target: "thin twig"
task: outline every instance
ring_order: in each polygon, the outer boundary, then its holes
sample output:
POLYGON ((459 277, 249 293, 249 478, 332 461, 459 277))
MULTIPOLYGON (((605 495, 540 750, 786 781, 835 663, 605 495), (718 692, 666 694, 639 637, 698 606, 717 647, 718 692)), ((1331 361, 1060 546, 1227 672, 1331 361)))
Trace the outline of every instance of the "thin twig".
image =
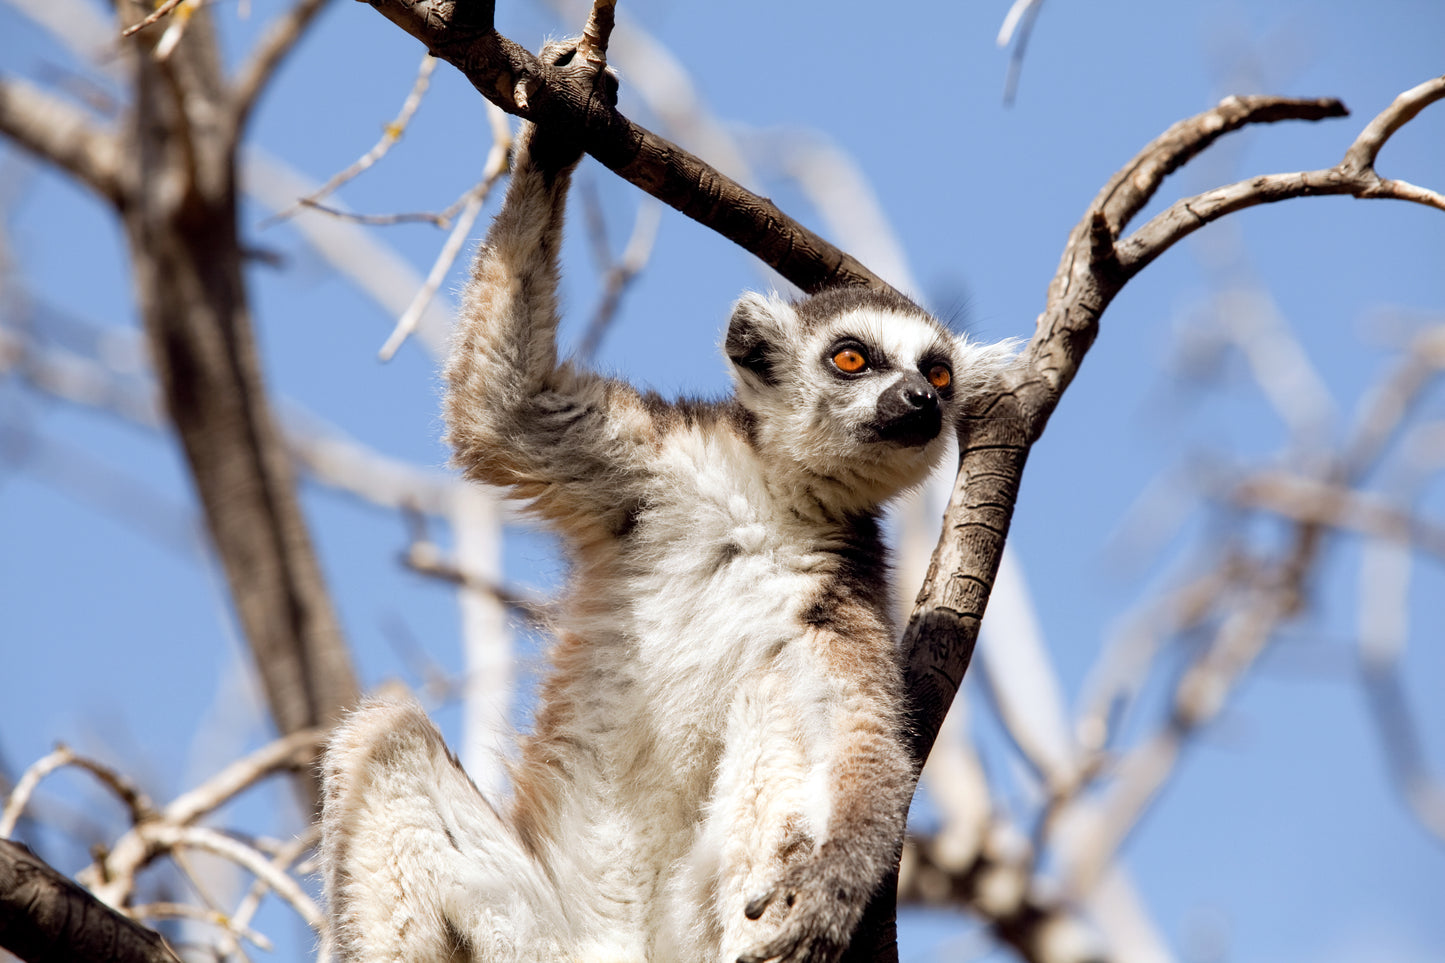
POLYGON ((342 213, 320 206, 318 202, 374 165, 399 141, 422 101, 437 63, 436 58, 426 54, 422 59, 412 86, 395 118, 385 126, 382 136, 367 152, 345 169, 331 177, 322 187, 262 221, 260 226, 265 227, 290 218, 305 206, 317 207, 330 213, 342 213))
POLYGON ((427 306, 449 272, 482 208, 487 197, 497 182, 509 169, 511 146, 511 132, 505 113, 488 102, 487 112, 493 128, 494 142, 484 166, 482 180, 467 193, 464 206, 426 279, 377 355, 383 362, 390 360, 418 324, 427 306))
POLYGON ((147 842, 154 848, 162 851, 182 847, 206 851, 230 860, 266 882, 277 895, 293 907, 307 924, 319 932, 324 927, 324 917, 315 903, 289 875, 279 870, 258 850, 227 834, 203 826, 179 826, 162 822, 146 825, 143 829, 147 842))
MULTIPOLYGON (((282 847, 272 858, 272 863, 279 872, 286 873, 308 851, 315 847, 320 837, 320 824, 313 822, 305 831, 282 847)), ((265 878, 257 877, 229 919, 234 926, 243 929, 249 927, 250 921, 258 910, 266 893, 271 890, 265 878)))
POLYGON ((414 572, 439 579, 491 598, 532 624, 544 624, 549 621, 551 608, 545 600, 520 593, 444 561, 434 544, 426 541, 418 541, 413 543, 402 558, 403 564, 414 572))
POLYGON ((66 746, 60 744, 57 748, 28 767, 16 783, 0 816, 0 837, 9 838, 13 832, 18 821, 40 781, 56 770, 71 763, 74 759, 74 753, 66 746))
POLYGON ((165 1, 151 13, 141 20, 123 30, 121 36, 127 38, 156 22, 171 13, 183 0, 164 0, 165 1))
POLYGON ((444 229, 452 226, 452 219, 456 213, 464 209, 474 192, 470 189, 441 212, 404 212, 385 214, 369 214, 350 211, 322 204, 307 198, 300 199, 295 206, 308 208, 330 216, 370 226, 391 226, 409 223, 428 223, 444 229))
MULTIPOLYGON (((621 257, 607 265, 602 284, 603 291, 596 309, 585 330, 576 352, 579 358, 587 360, 593 357, 616 316, 624 294, 645 266, 650 258, 661 221, 662 206, 648 197, 639 205, 632 233, 621 257)), ((605 251, 605 236, 600 243, 605 251)))
POLYGON ((166 902, 155 902, 128 907, 125 912, 135 920, 178 918, 203 922, 219 927, 232 937, 243 939, 268 952, 274 951, 274 943, 263 934, 237 923, 236 919, 217 911, 184 903, 166 902))
POLYGON ((160 62, 167 61, 181 41, 185 30, 195 12, 200 8, 204 0, 180 0, 173 12, 170 22, 151 53, 154 59, 160 62))
POLYGON ((140 822, 120 838, 110 850, 76 876, 104 901, 112 905, 122 905, 129 896, 137 873, 160 853, 155 844, 156 826, 184 828, 272 773, 306 764, 315 758, 327 730, 318 728, 298 731, 275 741, 226 767, 197 787, 177 797, 153 818, 140 822))
POLYGON ((238 140, 257 101, 282 62, 294 49, 312 22, 329 0, 299 0, 292 7, 270 24, 252 50, 248 59, 238 70, 232 89, 231 105, 235 135, 238 140))
POLYGON ((156 807, 131 779, 118 771, 97 761, 78 755, 63 744, 34 764, 23 774, 0 817, 0 837, 8 837, 39 781, 47 775, 65 766, 74 766, 91 773, 126 805, 133 823, 138 824, 157 815, 156 807))

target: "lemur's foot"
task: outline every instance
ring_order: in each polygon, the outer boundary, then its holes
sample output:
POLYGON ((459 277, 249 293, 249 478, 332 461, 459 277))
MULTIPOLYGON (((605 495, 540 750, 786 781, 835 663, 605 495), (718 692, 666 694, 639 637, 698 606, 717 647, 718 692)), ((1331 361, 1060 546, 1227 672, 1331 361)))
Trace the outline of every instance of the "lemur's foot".
MULTIPOLYGON (((616 104, 619 84, 616 73, 599 57, 579 55, 581 36, 565 40, 548 42, 538 54, 538 59, 545 65, 562 73, 569 85, 586 92, 589 99, 587 114, 591 113, 594 103, 609 111, 616 104)), ((521 141, 535 167, 546 172, 558 172, 569 169, 579 161, 583 153, 582 130, 581 126, 539 125, 528 123, 522 128, 521 141)), ((518 88, 518 103, 525 103, 527 97, 525 81, 518 88)))

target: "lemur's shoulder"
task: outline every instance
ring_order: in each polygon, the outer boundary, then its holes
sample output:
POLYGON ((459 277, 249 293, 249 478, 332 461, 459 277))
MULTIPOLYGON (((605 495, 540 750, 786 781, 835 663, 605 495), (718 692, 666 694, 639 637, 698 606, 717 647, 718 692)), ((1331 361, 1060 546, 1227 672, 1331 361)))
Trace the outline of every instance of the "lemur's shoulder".
POLYGON ((640 401, 659 434, 665 436, 672 433, 689 430, 714 431, 721 430, 728 431, 751 443, 755 432, 755 416, 733 396, 713 399, 690 397, 668 398, 654 391, 647 391, 640 394, 640 401))

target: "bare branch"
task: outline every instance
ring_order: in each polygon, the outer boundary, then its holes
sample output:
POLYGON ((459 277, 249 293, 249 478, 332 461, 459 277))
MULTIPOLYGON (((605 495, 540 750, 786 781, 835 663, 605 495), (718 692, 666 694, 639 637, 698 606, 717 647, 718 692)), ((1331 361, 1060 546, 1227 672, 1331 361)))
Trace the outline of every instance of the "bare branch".
POLYGON ((216 910, 185 903, 163 902, 153 902, 128 908, 128 915, 137 920, 175 918, 204 922, 222 929, 229 937, 243 939, 266 951, 274 951, 274 946, 270 940, 262 934, 246 927, 237 925, 233 919, 226 914, 216 910))
POLYGON ((1385 542, 1367 543, 1359 571, 1359 645, 1361 680, 1391 774, 1407 804, 1419 823, 1436 838, 1445 843, 1445 783, 1430 771, 1421 732, 1409 708, 1409 699, 1397 664, 1405 644, 1410 608, 1411 557, 1401 545, 1385 542))
POLYGON ((262 779, 279 771, 289 771, 308 766, 318 755, 327 730, 313 729, 294 732, 233 763, 199 786, 176 798, 157 815, 139 821, 94 863, 79 874, 80 881, 91 888, 100 899, 112 905, 121 905, 130 896, 138 872, 164 852, 166 846, 175 845, 175 835, 262 779))
POLYGON ((469 190, 442 211, 403 212, 380 214, 361 213, 327 205, 305 198, 299 199, 293 207, 309 209, 331 217, 369 226, 390 226, 412 223, 428 223, 443 229, 451 228, 455 217, 466 209, 474 193, 474 188, 469 190))
POLYGON ((298 0, 288 11, 271 24, 253 49, 248 60, 242 65, 233 84, 231 107, 233 112, 234 136, 238 142, 256 102, 267 84, 287 55, 292 51, 316 16, 320 13, 328 0, 298 0))
POLYGON ((772 202, 742 187, 676 145, 640 127, 592 95, 591 89, 570 86, 564 71, 543 65, 532 55, 493 29, 493 3, 466 3, 459 0, 368 0, 369 4, 425 44, 432 54, 455 65, 483 95, 506 111, 537 122, 578 130, 586 151, 624 179, 749 250, 804 290, 814 291, 834 284, 851 284, 882 288, 884 283, 853 258, 783 214, 772 202), (525 105, 517 103, 517 89, 529 90, 525 105))
MULTIPOLYGON (((430 472, 378 453, 296 406, 287 406, 283 427, 287 451, 298 467, 317 483, 382 508, 416 510, 432 516, 448 515, 460 482, 443 471, 430 472)), ((0 374, 15 373, 37 390, 72 403, 103 409, 141 426, 154 429, 163 425, 156 391, 151 381, 127 377, 91 358, 53 348, 44 348, 23 339, 19 332, 0 326, 0 374)), ((131 339, 126 339, 118 350, 129 351, 131 339)))
POLYGON ((180 963, 173 954, 159 935, 107 906, 36 857, 26 846, 9 840, 0 840, 0 946, 24 960, 106 960, 118 963, 180 963))
MULTIPOLYGON (((272 858, 272 863, 279 872, 287 872, 307 852, 315 847, 320 836, 320 824, 314 821, 304 832, 281 847, 272 858)), ((230 917, 231 924, 239 930, 248 927, 251 919, 259 909, 264 895, 270 891, 266 878, 257 877, 230 917)))
POLYGON ((172 13, 183 0, 165 0, 147 16, 123 29, 121 37, 128 38, 141 30, 157 22, 172 13))
MULTIPOLYGON (((360 292, 375 302, 390 316, 400 315, 413 300, 423 280, 410 263, 392 248, 381 243, 369 232, 343 220, 326 217, 301 217, 291 222, 323 260, 355 285, 360 292)), ((311 183, 277 159, 251 147, 243 157, 247 193, 274 211, 284 209, 315 188, 311 183)), ((433 354, 442 354, 451 325, 453 307, 434 299, 422 319, 418 333, 433 354)))
POLYGON ((380 361, 389 361, 416 327, 465 243, 486 199, 498 181, 509 169, 512 144, 510 127, 503 112, 489 102, 486 109, 493 128, 494 141, 485 163, 481 180, 467 195, 461 212, 424 283, 417 292, 379 352, 380 361))
POLYGON ((1372 170, 1379 152, 1389 137, 1427 106, 1445 97, 1445 75, 1423 83, 1397 96, 1390 106, 1374 118, 1361 133, 1347 151, 1339 166, 1343 170, 1357 174, 1372 170))
POLYGON ((143 826, 143 832, 151 846, 162 850, 181 847, 197 849, 212 853, 234 862, 265 882, 280 897, 295 909, 309 927, 319 932, 325 928, 324 916, 316 904, 290 876, 273 865, 263 853, 233 837, 212 829, 200 826, 180 826, 164 823, 143 826))
POLYGON ((329 730, 322 727, 294 732, 280 738, 229 765, 200 785, 175 799, 165 807, 162 816, 164 820, 178 824, 188 824, 213 811, 263 778, 277 771, 310 766, 318 757, 329 730))
POLYGON ((74 754, 67 746, 61 745, 26 769, 12 790, 0 815, 0 837, 10 838, 29 801, 40 781, 52 772, 74 761, 74 754))
POLYGON ((417 573, 437 578, 493 599, 513 613, 534 624, 545 624, 551 617, 551 607, 547 601, 509 588, 465 570, 444 560, 434 544, 423 540, 412 544, 401 560, 406 566, 417 573))
MULTIPOLYGON (((583 359, 592 359, 615 317, 625 292, 646 265, 651 255, 661 217, 661 206, 647 199, 638 207, 632 233, 621 256, 607 263, 602 284, 602 294, 578 344, 576 356, 583 359)), ((589 216, 595 245, 606 255, 605 233, 599 220, 589 216)))
POLYGON ((1278 470, 1256 475, 1241 482, 1230 493, 1230 499, 1245 507, 1263 509, 1301 523, 1338 528, 1377 538, 1412 544, 1422 551, 1445 560, 1445 527, 1427 522, 1377 496, 1310 478, 1290 475, 1278 470))
POLYGON ((66 172, 113 204, 119 201, 119 143, 112 133, 103 130, 92 116, 69 102, 59 99, 19 78, 0 78, 0 132, 14 141, 17 145, 66 172))
POLYGON ((22 776, 0 816, 0 836, 8 836, 13 829, 30 797, 41 779, 60 768, 74 766, 89 772, 116 795, 126 806, 133 823, 138 823, 156 816, 156 807, 131 779, 118 771, 97 761, 79 755, 61 744, 52 752, 30 767, 22 776))
MULTIPOLYGON (((1372 167, 1376 154, 1390 134, 1428 105, 1445 97, 1445 76, 1420 85, 1397 98, 1393 104, 1374 119, 1356 139, 1339 165, 1328 169, 1256 177, 1176 202, 1119 244, 1121 268, 1131 276, 1179 240, 1221 216, 1254 206, 1302 196, 1325 195, 1349 195, 1361 198, 1391 198, 1419 203, 1445 211, 1445 195, 1402 181, 1379 178, 1372 167)), ((1234 97, 1215 110, 1226 111, 1234 97)), ((1112 222, 1119 231, 1127 219, 1112 222)), ((1266 101, 1270 98, 1247 98, 1251 101, 1266 101)), ((1322 107, 1333 102, 1319 101, 1322 107)), ((1327 111, 1320 116, 1335 116, 1327 111)))
POLYGON ((336 174, 318 189, 265 219, 260 226, 265 227, 291 217, 304 206, 320 207, 319 201, 375 164, 399 141, 417 110, 429 86, 437 61, 434 57, 424 54, 412 87, 396 117, 384 127, 382 136, 374 146, 344 170, 336 174))

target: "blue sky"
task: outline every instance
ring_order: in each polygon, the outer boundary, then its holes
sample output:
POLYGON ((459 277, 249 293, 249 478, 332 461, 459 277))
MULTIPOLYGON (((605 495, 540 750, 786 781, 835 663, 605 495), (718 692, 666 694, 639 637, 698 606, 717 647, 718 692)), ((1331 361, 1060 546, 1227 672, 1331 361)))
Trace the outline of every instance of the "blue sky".
MULTIPOLYGON (((1445 70, 1445 3, 1402 0, 1191 4, 1051 1, 1038 20, 1014 106, 1000 104, 1006 57, 993 46, 1005 3, 639 3, 621 7, 674 51, 711 109, 764 159, 781 133, 816 130, 855 158, 905 247, 921 299, 987 338, 1028 336, 1067 233, 1104 180, 1164 127, 1235 92, 1341 97, 1355 115, 1317 124, 1283 124, 1239 134, 1165 183, 1165 201, 1249 174, 1333 165, 1364 122, 1399 92, 1445 70)), ((1304 346, 1343 413, 1330 430, 1338 441, 1360 397, 1391 367, 1393 350, 1367 322, 1385 307, 1439 319, 1445 311, 1445 214, 1397 203, 1326 198, 1252 210, 1168 253, 1125 289, 1104 318, 1102 335, 1030 460, 1013 532, 1066 694, 1076 694, 1110 627, 1142 595, 1166 583, 1211 519, 1197 511, 1158 556, 1121 562, 1115 536, 1160 473, 1182 465, 1265 458, 1286 433, 1234 360, 1214 389, 1182 388, 1171 366, 1184 320, 1206 306, 1215 277, 1204 265, 1210 241, 1237 244, 1304 346)), ((233 724, 247 716, 243 661, 217 569, 193 537, 195 510, 174 444, 111 416, 41 398, 0 380, 0 755, 14 771, 61 739, 125 765, 164 798, 265 733, 233 724)), ((1147 905, 1181 960, 1222 932, 1229 960, 1422 961, 1445 954, 1445 848, 1411 821, 1389 779, 1353 668, 1355 549, 1345 542, 1329 555, 1315 616, 1293 625, 1200 741, 1125 853, 1147 905)), ((374 360, 392 320, 321 262, 290 227, 259 229, 263 208, 247 209, 248 240, 282 255, 282 268, 252 268, 254 310, 272 390, 390 456, 441 468, 435 363, 413 342, 389 365, 374 360)), ((271 154, 320 182, 367 149, 403 99, 422 51, 364 4, 334 4, 260 107, 254 137, 271 154)), ((738 291, 769 283, 745 253, 669 211, 653 257, 599 356, 601 366, 664 392, 717 393, 726 385, 715 342, 738 291)), ((450 668, 459 662, 454 594, 399 568, 407 530, 398 517, 309 486, 304 504, 365 683, 416 675, 399 651, 413 645, 450 668)), ((0 146, 8 257, 48 322, 135 328, 118 226, 83 194, 0 146)), ((447 66, 394 156, 343 195, 353 209, 378 212, 443 208, 477 176, 489 139, 479 96, 447 66)), ((1417 568, 1405 685, 1438 772, 1445 773, 1445 703, 1437 699, 1445 656, 1437 601, 1445 584, 1438 559, 1417 568)), ((1380 158, 1381 172, 1445 189, 1445 105, 1435 105, 1392 139, 1380 158)), ((0 70, 45 78, 75 64, 61 48, 8 7, 0 7, 0 70)), ((598 185, 615 246, 625 241, 637 195, 590 162, 581 179, 598 185)), ((596 274, 574 231, 566 292, 574 338, 595 300, 596 274)), ((544 538, 519 536, 508 542, 508 574, 542 584, 558 571, 544 538)), ((500 27, 525 45, 568 29, 537 8, 501 4, 500 27)), ((424 273, 443 236, 424 226, 387 228, 382 236, 424 273)), ((952 959, 957 943, 934 944, 967 924, 906 927, 905 958, 952 959)), ((217 12, 238 50, 275 7, 259 0, 246 23, 227 2, 217 12)), ((796 187, 774 177, 755 186, 805 222, 821 224, 796 187)), ((1445 505, 1438 482, 1418 506, 1440 518, 1445 505)), ((61 868, 75 870, 84 856, 56 844, 61 868)), ((629 92, 623 63, 623 108, 650 122, 629 92)), ((1421 418, 1441 418, 1440 392, 1427 396, 1421 418)), ((76 779, 55 788, 88 800, 76 779)))

